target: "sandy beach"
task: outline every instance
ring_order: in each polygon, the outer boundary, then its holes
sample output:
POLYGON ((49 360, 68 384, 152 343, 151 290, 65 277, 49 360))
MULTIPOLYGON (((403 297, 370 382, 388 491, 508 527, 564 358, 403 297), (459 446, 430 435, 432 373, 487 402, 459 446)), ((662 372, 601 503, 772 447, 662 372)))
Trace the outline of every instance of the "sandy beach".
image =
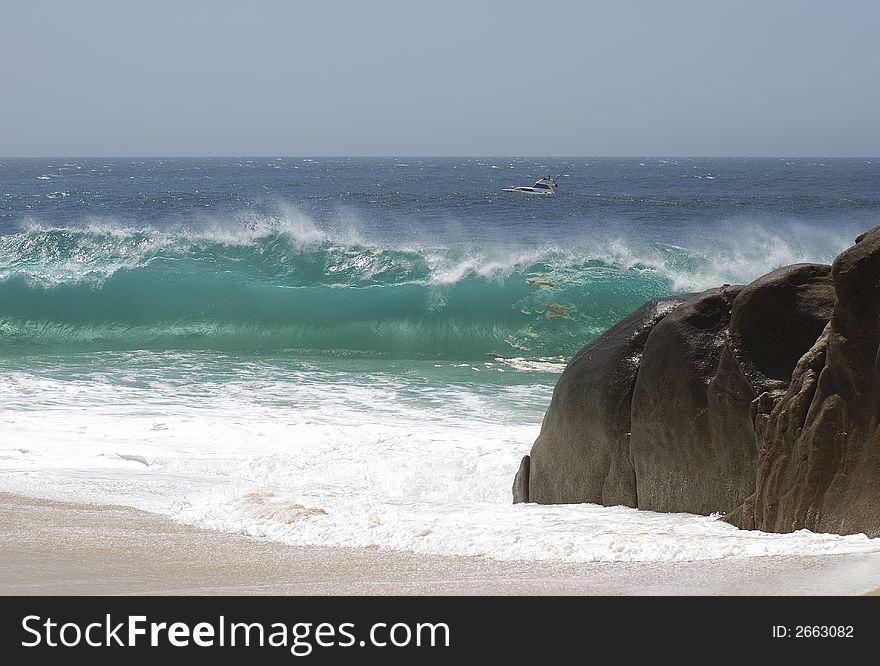
POLYGON ((129 594, 172 595, 699 595, 857 595, 880 587, 880 554, 839 555, 814 557, 769 557, 666 563, 610 563, 504 562, 483 558, 427 556, 387 550, 299 547, 180 525, 163 517, 120 506, 71 504, 0 493, 0 595, 125 595, 129 594))

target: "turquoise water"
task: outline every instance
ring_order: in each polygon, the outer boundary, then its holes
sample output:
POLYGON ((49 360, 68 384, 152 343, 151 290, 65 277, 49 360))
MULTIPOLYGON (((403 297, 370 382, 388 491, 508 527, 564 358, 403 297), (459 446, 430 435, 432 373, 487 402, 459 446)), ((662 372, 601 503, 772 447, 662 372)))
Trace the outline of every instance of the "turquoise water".
POLYGON ((468 247, 386 247, 324 239, 303 239, 278 229, 228 238, 153 230, 48 229, 27 231, 0 237, 0 338, 9 352, 74 351, 88 349, 216 349, 234 351, 313 350, 378 354, 391 358, 430 357, 449 359, 479 359, 490 355, 565 356, 647 300, 675 290, 673 272, 702 262, 679 249, 657 246, 644 258, 614 257, 613 250, 551 247, 509 250, 468 247))

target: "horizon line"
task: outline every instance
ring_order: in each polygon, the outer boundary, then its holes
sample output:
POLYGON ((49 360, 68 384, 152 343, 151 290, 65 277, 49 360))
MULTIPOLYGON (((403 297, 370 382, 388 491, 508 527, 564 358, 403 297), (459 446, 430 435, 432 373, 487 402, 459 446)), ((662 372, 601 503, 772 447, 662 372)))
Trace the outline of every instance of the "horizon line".
POLYGON ((392 154, 384 155, 356 154, 352 155, 334 154, 267 155, 260 154, 194 155, 181 154, 177 155, 103 155, 0 155, 0 160, 7 159, 312 159, 316 158, 329 159, 507 159, 867 159, 871 160, 880 159, 880 155, 820 155, 709 155, 664 154, 642 155, 629 154, 619 155, 503 155, 483 154, 461 155, 422 155, 392 154))

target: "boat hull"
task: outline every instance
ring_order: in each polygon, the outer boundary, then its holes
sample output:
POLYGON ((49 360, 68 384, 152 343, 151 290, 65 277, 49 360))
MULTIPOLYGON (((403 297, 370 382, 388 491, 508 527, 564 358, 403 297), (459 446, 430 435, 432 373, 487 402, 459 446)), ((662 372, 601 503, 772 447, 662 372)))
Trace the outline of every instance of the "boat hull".
POLYGON ((555 193, 551 190, 539 190, 532 187, 506 187, 501 191, 508 192, 514 192, 526 194, 543 195, 541 196, 551 195, 555 193))

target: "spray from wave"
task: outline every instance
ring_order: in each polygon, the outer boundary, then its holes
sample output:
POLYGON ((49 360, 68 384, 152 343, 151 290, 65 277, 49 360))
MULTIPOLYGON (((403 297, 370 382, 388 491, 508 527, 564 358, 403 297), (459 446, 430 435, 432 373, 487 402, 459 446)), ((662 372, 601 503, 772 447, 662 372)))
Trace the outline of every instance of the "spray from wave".
POLYGON ((523 359, 566 357, 647 300, 668 294, 692 291, 724 283, 746 282, 775 267, 804 260, 827 260, 842 242, 826 244, 826 257, 800 244, 755 230, 734 252, 717 246, 709 253, 661 243, 636 244, 614 239, 584 241, 564 248, 553 244, 529 247, 494 244, 367 241, 354 226, 330 234, 305 217, 288 211, 276 217, 249 217, 234 224, 202 223, 195 229, 128 228, 105 222, 72 228, 41 228, 37 224, 0 238, 0 353, 110 349, 214 349, 230 351, 315 350, 330 353, 362 353, 401 357, 477 359, 491 355, 523 359))

